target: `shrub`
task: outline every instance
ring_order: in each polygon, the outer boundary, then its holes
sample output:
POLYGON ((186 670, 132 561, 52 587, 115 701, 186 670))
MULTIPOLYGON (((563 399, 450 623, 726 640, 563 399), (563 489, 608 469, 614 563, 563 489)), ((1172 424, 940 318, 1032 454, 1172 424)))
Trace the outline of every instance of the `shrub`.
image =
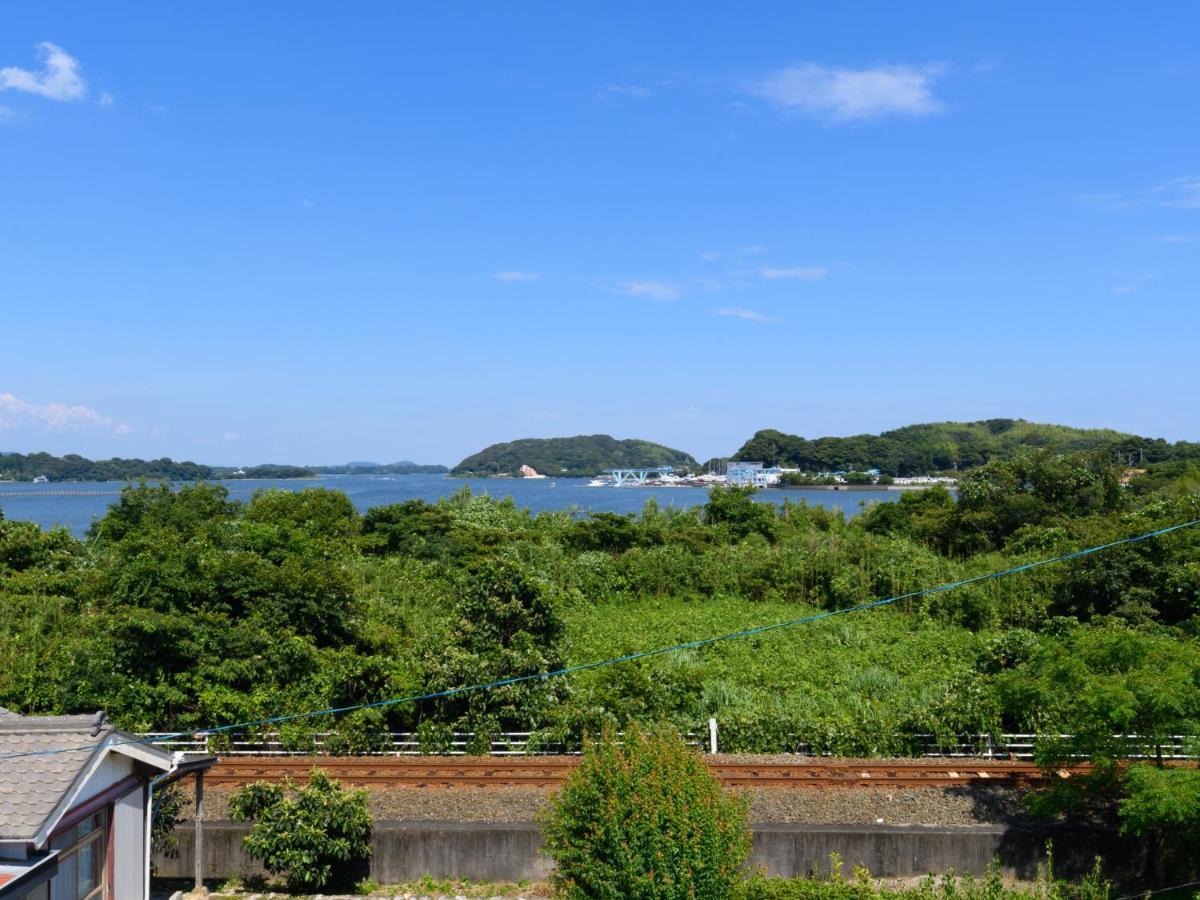
POLYGON ((293 890, 319 890, 334 882, 352 882, 360 872, 355 871, 355 864, 365 860, 370 854, 371 819, 367 810, 365 789, 345 790, 322 770, 313 768, 308 786, 299 786, 287 779, 282 785, 260 781, 241 787, 230 801, 230 817, 234 822, 255 821, 244 843, 247 854, 261 861, 270 874, 285 876, 288 887, 293 890))
POLYGON ((611 733, 586 747, 582 766, 571 775, 542 818, 547 852, 556 861, 555 883, 568 898, 727 898, 735 888, 750 845, 746 801, 727 795, 696 752, 688 749, 677 734, 663 730, 645 735, 632 727, 618 744, 611 733))

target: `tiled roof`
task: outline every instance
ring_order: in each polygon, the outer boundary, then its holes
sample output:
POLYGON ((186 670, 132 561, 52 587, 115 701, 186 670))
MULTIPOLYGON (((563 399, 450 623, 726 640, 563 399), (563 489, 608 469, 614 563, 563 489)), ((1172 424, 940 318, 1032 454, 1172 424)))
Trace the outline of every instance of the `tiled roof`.
POLYGON ((31 841, 92 758, 96 750, 113 730, 101 712, 93 715, 71 716, 34 716, 0 715, 0 840, 31 841), (66 752, 46 753, 45 751, 66 748, 66 752))

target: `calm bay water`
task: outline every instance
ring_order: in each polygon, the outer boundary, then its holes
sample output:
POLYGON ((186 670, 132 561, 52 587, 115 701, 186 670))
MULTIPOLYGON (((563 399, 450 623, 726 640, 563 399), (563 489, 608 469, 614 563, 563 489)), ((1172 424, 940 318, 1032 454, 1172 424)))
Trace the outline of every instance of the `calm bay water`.
MULTIPOLYGON (((344 491, 360 512, 372 507, 417 499, 433 502, 469 486, 473 492, 485 493, 498 498, 511 497, 517 505, 537 512, 575 507, 585 511, 638 512, 649 498, 654 497, 660 506, 684 508, 707 502, 707 488, 587 487, 587 479, 463 479, 440 475, 335 475, 306 479, 243 479, 219 482, 228 488, 231 500, 248 500, 256 490, 274 488, 294 491, 316 486, 344 491)), ((117 501, 123 482, 43 483, 0 483, 0 506, 6 519, 32 521, 44 527, 64 525, 81 537, 95 517, 103 516, 109 505, 117 501)), ((756 498, 764 502, 782 502, 784 498, 843 510, 848 515, 857 514, 865 503, 897 500, 899 492, 882 490, 850 491, 786 490, 761 491, 756 498)))

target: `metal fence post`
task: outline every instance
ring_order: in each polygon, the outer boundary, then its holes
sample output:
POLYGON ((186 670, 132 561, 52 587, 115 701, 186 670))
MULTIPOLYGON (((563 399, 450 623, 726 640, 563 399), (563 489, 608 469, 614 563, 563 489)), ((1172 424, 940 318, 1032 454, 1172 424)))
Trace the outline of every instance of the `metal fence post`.
POLYGON ((715 717, 711 717, 708 722, 709 728, 709 738, 710 736, 709 746, 711 754, 717 754, 718 750, 717 721, 715 717))

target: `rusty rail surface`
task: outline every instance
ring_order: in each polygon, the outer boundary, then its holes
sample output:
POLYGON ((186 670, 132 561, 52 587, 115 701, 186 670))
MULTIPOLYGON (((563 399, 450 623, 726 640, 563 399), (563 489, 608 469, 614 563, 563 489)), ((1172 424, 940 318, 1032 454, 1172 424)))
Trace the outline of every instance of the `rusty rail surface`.
MULTIPOLYGON (((281 781, 286 775, 303 782, 312 766, 320 767, 337 779, 353 785, 376 788, 494 786, 557 787, 580 763, 579 756, 515 758, 483 757, 238 757, 226 757, 206 775, 206 782, 215 786, 237 786, 258 780, 281 781)), ((1033 763, 1023 762, 951 760, 947 761, 852 762, 825 760, 808 763, 736 763, 708 757, 705 761, 726 786, 774 788, 889 787, 944 787, 970 785, 1029 786, 1054 777, 1069 777, 1091 771, 1088 764, 1074 765, 1048 773, 1033 763)))

